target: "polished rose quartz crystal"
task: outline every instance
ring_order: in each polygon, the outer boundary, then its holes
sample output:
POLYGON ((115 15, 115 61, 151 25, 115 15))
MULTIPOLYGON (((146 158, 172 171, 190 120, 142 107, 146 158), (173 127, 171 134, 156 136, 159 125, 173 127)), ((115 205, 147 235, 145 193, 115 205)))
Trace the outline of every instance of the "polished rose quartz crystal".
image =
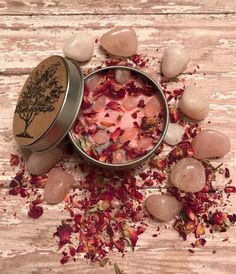
POLYGON ((178 124, 174 123, 170 123, 169 122, 168 129, 164 138, 164 140, 167 144, 171 145, 175 145, 179 143, 182 139, 183 135, 185 131, 184 127, 178 124))
POLYGON ((131 75, 131 71, 126 69, 116 69, 115 72, 115 81, 119 84, 125 84, 129 82, 130 80, 131 75))
POLYGON ((198 88, 194 86, 190 86, 184 91, 183 95, 180 100, 179 105, 179 107, 184 114, 189 117, 195 120, 201 120, 205 118, 208 114, 209 110, 209 103, 207 95, 201 90, 198 88))
POLYGON ((182 205, 175 197, 166 195, 152 195, 147 198, 145 202, 146 210, 154 217, 162 221, 169 221, 175 217, 180 211, 182 207, 182 205))
POLYGON ((112 163, 117 164, 121 163, 125 163, 126 161, 125 151, 123 150, 118 150, 113 153, 113 158, 112 163))
POLYGON ((144 112, 147 118, 148 117, 152 117, 158 113, 161 109, 161 103, 157 96, 154 96, 150 99, 149 99, 145 107, 144 108, 144 112))
POLYGON ((140 99, 136 96, 126 96, 126 97, 123 101, 122 105, 125 109, 129 111, 130 110, 135 109, 133 108, 137 107, 139 100, 140 99))
POLYGON ((179 190, 186 192, 198 192, 202 190, 205 184, 206 179, 205 178, 205 170, 203 164, 199 161, 193 158, 184 158, 179 161, 172 167, 170 177, 171 181, 175 187, 176 186, 179 190))
POLYGON ((120 136, 120 141, 121 143, 125 143, 125 142, 133 140, 137 135, 137 133, 138 133, 136 128, 129 128, 131 129, 126 129, 124 133, 120 136))
POLYGON ((62 160, 63 154, 62 150, 56 147, 54 148, 53 148, 43 152, 34 152, 30 155, 27 163, 26 164, 27 169, 31 175, 42 175, 48 172, 58 161, 62 160))
POLYGON ((100 111, 105 107, 106 103, 106 97, 104 96, 99 96, 94 102, 92 106, 92 108, 95 112, 99 112, 100 111))
POLYGON ((44 193, 44 200, 51 204, 56 204, 62 202, 68 193, 70 189, 73 185, 75 181, 73 176, 70 174, 57 168, 54 168, 49 172, 47 181, 45 186, 44 193))
POLYGON ((91 138, 98 144, 102 144, 106 143, 109 139, 109 136, 105 130, 98 130, 91 138))
POLYGON ((69 40, 66 43, 63 50, 66 57, 72 58, 73 59, 77 61, 83 61, 81 62, 87 61, 92 57, 94 50, 94 39, 92 36, 85 32, 80 32, 75 36, 73 37, 69 40))
POLYGON ((208 129, 206 129, 202 131, 193 139, 192 144, 192 145, 194 152, 194 157, 198 158, 199 159, 203 159, 217 157, 222 157, 227 154, 230 150, 230 141, 228 137, 221 133, 217 131, 208 129))
POLYGON ((175 77, 182 72, 186 67, 189 61, 189 56, 186 50, 180 47, 175 47, 177 46, 173 47, 167 48, 163 55, 162 60, 162 64, 161 69, 163 74, 168 78, 173 78, 175 77))
POLYGON ((105 50, 111 54, 119 56, 128 57, 133 55, 137 52, 138 42, 136 34, 133 28, 131 27, 116 27, 104 34, 102 36, 100 40, 101 45, 105 50))

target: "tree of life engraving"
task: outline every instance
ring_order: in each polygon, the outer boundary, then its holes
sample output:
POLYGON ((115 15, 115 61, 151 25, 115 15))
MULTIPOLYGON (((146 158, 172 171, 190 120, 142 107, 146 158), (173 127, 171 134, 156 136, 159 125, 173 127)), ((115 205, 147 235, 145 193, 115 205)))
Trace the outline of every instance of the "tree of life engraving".
POLYGON ((60 96, 64 91, 63 86, 60 86, 58 82, 58 78, 56 75, 57 70, 61 63, 59 61, 47 67, 43 66, 40 71, 36 71, 33 77, 22 93, 21 98, 18 102, 15 111, 24 122, 24 130, 15 136, 17 137, 30 138, 34 138, 28 131, 30 125, 38 114, 45 113, 54 111, 55 109, 54 104, 59 100, 60 96))

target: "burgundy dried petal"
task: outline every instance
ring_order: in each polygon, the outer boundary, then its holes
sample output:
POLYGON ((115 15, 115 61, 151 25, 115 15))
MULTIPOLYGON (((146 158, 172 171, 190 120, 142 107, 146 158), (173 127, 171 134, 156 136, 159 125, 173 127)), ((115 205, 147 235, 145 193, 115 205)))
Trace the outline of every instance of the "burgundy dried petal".
POLYGON ((149 60, 149 59, 144 60, 141 54, 136 54, 131 57, 131 61, 135 64, 140 67, 142 67, 146 66, 146 65, 149 60))
POLYGON ((84 96, 88 97, 89 95, 90 90, 88 86, 85 84, 84 87, 84 96))
POLYGON ((122 239, 118 239, 120 240, 114 241, 114 244, 118 250, 118 251, 123 252, 125 247, 125 241, 122 239))
POLYGON ((15 196, 19 194, 19 189, 17 188, 13 188, 9 190, 9 195, 11 195, 15 196))
POLYGON ((32 203, 30 206, 30 208, 28 212, 28 216, 34 219, 38 219, 43 213, 43 208, 40 206, 36 205, 32 203))
POLYGON ((39 176, 37 175, 32 175, 30 179, 30 183, 33 185, 38 188, 43 187, 44 187, 47 181, 48 176, 46 175, 39 176))
POLYGON ((90 103, 88 98, 85 96, 84 95, 82 102, 81 109, 84 110, 85 110, 91 107, 91 103, 90 103))
POLYGON ((143 99, 140 99, 138 105, 137 106, 141 108, 144 108, 145 107, 145 103, 143 99))
POLYGON ((111 80, 106 82, 95 90, 93 96, 99 96, 97 95, 102 94, 112 99, 120 99, 125 97, 126 91, 123 89, 116 90, 113 81, 112 82, 111 80))
POLYGON ((29 193, 28 193, 27 189, 21 187, 19 190, 20 195, 22 198, 29 197, 29 193))
POLYGON ((143 172, 139 174, 139 177, 144 180, 148 177, 150 176, 150 174, 143 172))
POLYGON ((106 104, 105 109, 105 110, 109 110, 108 109, 120 112, 124 112, 124 110, 121 105, 117 102, 113 101, 110 101, 110 102, 106 104))
POLYGON ((184 91, 184 89, 176 89, 172 91, 168 97, 167 95, 167 101, 169 101, 174 98, 175 100, 179 99, 182 95, 184 91))
POLYGON ((225 192, 226 193, 228 194, 229 193, 236 193, 236 187, 234 186, 227 186, 227 188, 226 186, 224 190, 225 192))
POLYGON ((124 131, 119 127, 115 129, 110 135, 110 138, 114 143, 122 133, 124 131))
POLYGON ((10 158, 11 156, 10 161, 10 165, 13 166, 18 166, 20 162, 20 159, 18 155, 14 154, 10 154, 10 158))
POLYGON ((135 81, 133 81, 129 82, 128 84, 126 84, 125 88, 129 95, 138 96, 142 94, 143 94, 144 90, 143 88, 139 87, 136 86, 134 82, 135 81))
POLYGON ((65 256, 63 256, 63 257, 60 261, 61 264, 64 264, 68 262, 69 260, 69 256, 67 255, 65 256))
POLYGON ((211 216, 210 221, 210 223, 213 225, 222 225, 226 219, 227 218, 227 214, 223 212, 216 212, 211 216))
POLYGON ((230 176, 230 170, 227 168, 225 168, 225 178, 229 178, 230 176))
POLYGON ((65 244, 70 242, 70 238, 72 231, 72 227, 68 224, 63 224, 59 226, 58 225, 56 234, 59 238, 60 242, 61 245, 65 245, 65 244))

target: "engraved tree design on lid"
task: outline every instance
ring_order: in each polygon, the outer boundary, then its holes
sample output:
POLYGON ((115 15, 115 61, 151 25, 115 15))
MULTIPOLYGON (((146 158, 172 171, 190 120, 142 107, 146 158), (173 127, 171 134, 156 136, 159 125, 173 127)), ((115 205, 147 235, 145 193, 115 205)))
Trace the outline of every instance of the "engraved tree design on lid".
POLYGON ((18 102, 16 108, 15 113, 18 113, 19 116, 25 123, 23 132, 16 135, 17 137, 30 138, 35 138, 27 132, 30 125, 38 114, 42 113, 51 112, 55 110, 54 103, 56 103, 64 91, 63 86, 59 85, 58 80, 56 73, 62 62, 59 61, 46 67, 42 66, 41 71, 37 70, 32 78, 29 83, 21 94, 21 98, 18 102))

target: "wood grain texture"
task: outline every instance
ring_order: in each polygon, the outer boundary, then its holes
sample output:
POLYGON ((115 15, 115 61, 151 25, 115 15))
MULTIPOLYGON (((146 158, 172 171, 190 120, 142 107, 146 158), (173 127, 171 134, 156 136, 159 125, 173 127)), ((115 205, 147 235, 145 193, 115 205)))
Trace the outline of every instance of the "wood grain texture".
MULTIPOLYGON (((53 54, 62 54, 62 49, 66 40, 79 31, 87 30, 96 37, 100 37, 107 29, 117 25, 133 25, 139 37, 139 51, 145 54, 149 57, 155 57, 152 61, 153 68, 159 69, 158 61, 160 60, 164 49, 169 46, 177 44, 183 44, 188 50, 191 56, 191 62, 187 69, 190 73, 198 64, 202 72, 214 73, 219 72, 229 72, 236 71, 236 65, 234 61, 236 42, 236 34, 234 30, 236 19, 236 15, 214 15, 210 16, 198 15, 156 15, 143 16, 141 21, 138 16, 116 15, 74 15, 63 17, 63 21, 60 16, 48 16, 46 20, 44 16, 28 16, 24 17, 16 16, 2 16, 3 21, 0 24, 0 33, 1 41, 0 45, 1 59, 1 63, 0 74, 14 74, 29 73, 38 62, 47 57, 53 54)), ((101 63, 101 52, 97 45, 94 58, 92 62, 94 66, 101 63)))
MULTIPOLYGON (((27 206, 24 199, 7 195, 9 180, 15 171, 9 165, 9 154, 17 150, 14 140, 7 142, 11 136, 12 118, 18 94, 28 74, 42 59, 53 54, 61 54, 65 40, 80 30, 86 30, 97 37, 113 26, 120 25, 133 25, 139 37, 139 52, 150 58, 150 72, 156 79, 160 79, 160 59, 165 48, 171 45, 184 44, 191 56, 191 61, 184 75, 180 76, 186 82, 170 84, 170 88, 179 87, 184 84, 196 84, 208 93, 210 100, 210 113, 203 125, 219 130, 230 137, 232 144, 232 150, 223 160, 231 170, 234 183, 236 178, 236 73, 235 57, 236 47, 236 1, 211 0, 207 1, 118 1, 72 1, 68 4, 64 1, 0 1, 0 105, 1 113, 0 136, 0 236, 0 274, 31 273, 37 274, 52 273, 114 273, 113 266, 100 267, 80 258, 77 263, 70 263, 64 266, 59 263, 60 257, 53 234, 66 213, 62 205, 52 206, 44 206, 44 214, 38 221, 27 218, 27 206)), ((232 227, 226 233, 207 235, 207 245, 203 248, 198 248, 193 255, 188 250, 191 239, 184 243, 171 228, 161 225, 161 234, 156 238, 152 237, 158 223, 151 221, 148 230, 142 235, 135 251, 127 253, 123 259, 116 251, 108 256, 128 274, 185 273, 235 273, 236 261, 236 227, 232 227), (228 236, 230 241, 223 241, 228 236), (216 254, 211 253, 216 249, 216 254)), ((90 63, 83 65, 84 70, 89 67, 96 67, 105 57, 96 44, 95 54, 90 63)), ((236 212, 236 195, 231 195, 230 212, 236 212)), ((216 187, 223 188, 225 181, 220 180, 216 187)))
POLYGON ((68 1, 46 0, 35 0, 31 1, 13 0, 2 0, 0 3, 0 14, 45 14, 43 15, 52 14, 60 14, 64 15, 69 14, 110 14, 147 14, 188 13, 192 14, 207 13, 236 13, 236 0, 207 0, 209 1, 201 0, 197 1, 191 0, 176 0, 172 1, 164 0, 129 0, 131 1, 122 0, 118 1, 108 0, 104 2, 104 0, 74 0, 68 1))

